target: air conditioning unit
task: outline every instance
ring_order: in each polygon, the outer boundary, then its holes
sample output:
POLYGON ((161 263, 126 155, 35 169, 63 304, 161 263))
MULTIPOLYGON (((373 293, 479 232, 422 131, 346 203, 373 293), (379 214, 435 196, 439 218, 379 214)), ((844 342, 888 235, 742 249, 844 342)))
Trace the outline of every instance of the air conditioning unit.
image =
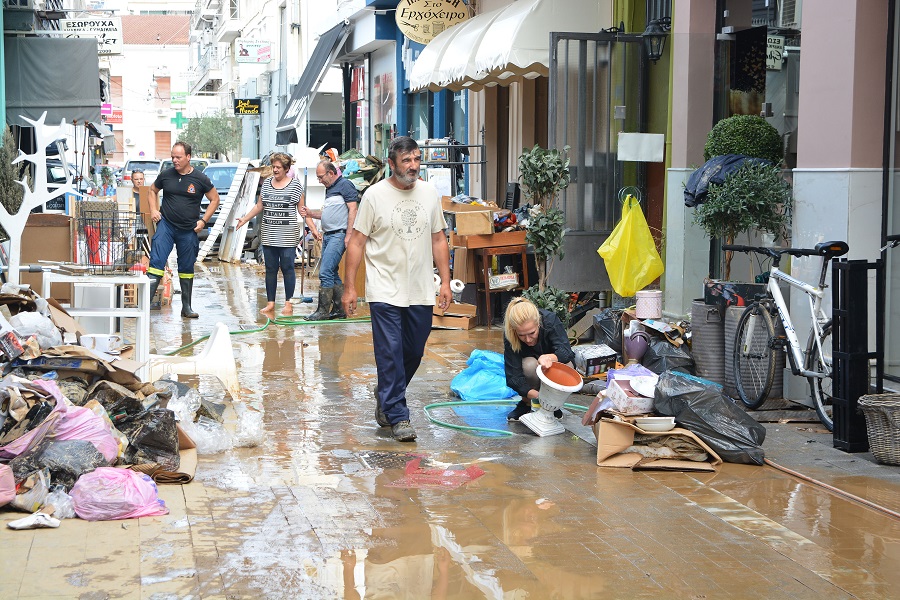
POLYGON ((271 73, 267 71, 262 73, 257 77, 256 82, 257 94, 261 96, 269 96, 271 92, 271 73))
POLYGON ((126 145, 130 145, 128 146, 134 145, 134 141, 130 138, 125 138, 124 142, 125 144, 126 145))
POLYGON ((778 17, 778 27, 788 29, 800 29, 802 6, 802 0, 783 0, 779 4, 778 8, 779 12, 778 17))

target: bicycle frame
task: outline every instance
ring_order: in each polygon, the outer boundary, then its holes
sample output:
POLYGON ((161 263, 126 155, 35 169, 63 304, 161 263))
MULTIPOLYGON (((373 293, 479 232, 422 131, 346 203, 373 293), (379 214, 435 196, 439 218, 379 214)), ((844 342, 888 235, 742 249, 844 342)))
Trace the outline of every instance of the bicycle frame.
MULTIPOLYGON (((828 320, 821 307, 824 294, 824 287, 816 287, 795 278, 780 270, 777 265, 772 265, 767 286, 769 294, 774 302, 785 330, 789 348, 788 355, 790 359, 792 374, 807 377, 824 378, 830 374, 803 369, 805 363, 802 349, 788 309, 778 282, 783 281, 792 287, 801 291, 806 295, 812 321, 811 330, 815 331, 816 346, 820 356, 824 356, 821 344, 821 340, 823 333, 823 326, 828 320)), ((821 364, 827 364, 824 359, 821 364)))

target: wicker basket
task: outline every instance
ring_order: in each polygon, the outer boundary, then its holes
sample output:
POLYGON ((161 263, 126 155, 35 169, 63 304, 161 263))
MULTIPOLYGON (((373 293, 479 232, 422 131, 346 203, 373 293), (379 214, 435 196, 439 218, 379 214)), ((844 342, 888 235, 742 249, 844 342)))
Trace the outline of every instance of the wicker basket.
POLYGON ((900 394, 865 395, 859 399, 858 406, 865 416, 870 448, 877 462, 884 464, 900 465, 900 394))

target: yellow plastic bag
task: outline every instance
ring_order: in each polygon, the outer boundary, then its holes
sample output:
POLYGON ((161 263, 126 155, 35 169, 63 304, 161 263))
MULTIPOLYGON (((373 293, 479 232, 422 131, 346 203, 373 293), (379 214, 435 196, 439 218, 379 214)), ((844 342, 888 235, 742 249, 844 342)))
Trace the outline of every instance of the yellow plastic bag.
POLYGON ((630 297, 651 283, 663 273, 664 266, 638 201, 634 196, 628 195, 623 204, 623 213, 622 218, 608 238, 596 251, 603 258, 611 284, 616 293, 624 297, 630 297))

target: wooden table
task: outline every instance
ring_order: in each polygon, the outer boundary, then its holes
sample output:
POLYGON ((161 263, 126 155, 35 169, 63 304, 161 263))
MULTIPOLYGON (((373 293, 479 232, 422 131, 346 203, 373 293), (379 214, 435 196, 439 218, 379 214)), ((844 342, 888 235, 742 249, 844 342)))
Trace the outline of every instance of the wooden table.
POLYGON ((476 284, 476 294, 484 294, 486 311, 487 325, 489 329, 492 323, 491 292, 498 292, 524 290, 529 287, 527 252, 527 245, 515 245, 511 246, 493 246, 473 249, 474 254, 476 274, 481 273, 482 281, 476 284), (506 255, 519 256, 520 260, 520 270, 518 271, 521 275, 520 286, 499 290, 491 290, 489 282, 489 270, 492 257, 497 256, 508 256, 506 255))

